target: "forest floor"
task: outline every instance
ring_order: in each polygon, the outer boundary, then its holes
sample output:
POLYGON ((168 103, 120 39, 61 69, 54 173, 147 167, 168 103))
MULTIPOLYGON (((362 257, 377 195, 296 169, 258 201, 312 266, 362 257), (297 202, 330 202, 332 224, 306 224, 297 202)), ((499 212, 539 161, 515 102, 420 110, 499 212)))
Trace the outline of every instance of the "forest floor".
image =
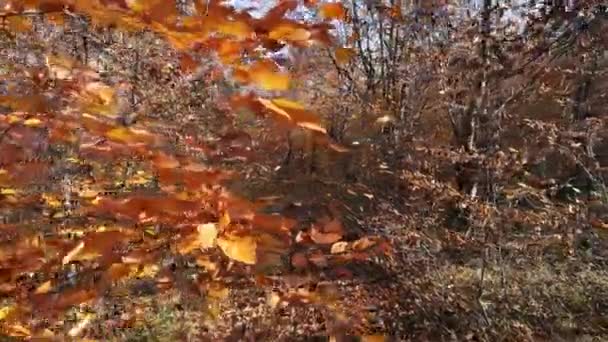
POLYGON ((534 230, 514 230, 495 226, 492 232, 477 228, 465 228, 447 219, 448 213, 420 201, 422 189, 393 190, 404 192, 387 196, 362 184, 329 182, 314 177, 284 178, 269 172, 267 180, 237 184, 234 188, 251 198, 278 195, 282 198, 273 208, 301 220, 319 215, 325 205, 337 199, 341 203, 347 228, 355 236, 370 234, 388 237, 393 247, 392 257, 375 259, 350 265, 340 272, 315 268, 283 276, 278 287, 285 291, 307 288, 324 289, 336 299, 332 310, 309 304, 275 309, 269 302, 270 287, 251 286, 252 279, 235 279, 228 296, 215 303, 217 317, 201 316, 201 301, 188 299, 177 293, 167 292, 161 297, 142 297, 128 302, 135 307, 145 307, 144 323, 119 333, 118 340, 174 340, 177 335, 188 340, 322 341, 334 336, 346 341, 373 341, 379 336, 398 341, 608 341, 608 271, 604 252, 608 246, 608 234, 595 234, 567 243, 569 233, 534 230))
MULTIPOLYGON (((515 214, 509 216, 509 205, 498 206, 492 217, 474 223, 462 208, 463 204, 476 203, 433 176, 399 170, 390 173, 371 173, 357 182, 310 176, 288 176, 267 165, 252 163, 235 167, 242 175, 227 187, 237 195, 254 200, 272 197, 277 199, 264 210, 269 213, 280 213, 304 224, 326 214, 339 215, 345 229, 344 240, 351 241, 367 236, 379 236, 389 241, 391 253, 360 259, 338 267, 324 267, 322 260, 314 264, 304 259, 305 267, 295 267, 293 258, 276 274, 234 273, 222 277, 220 287, 208 287, 202 297, 198 289, 183 292, 184 286, 166 290, 143 269, 138 276, 113 288, 95 301, 87 313, 76 307, 59 323, 70 328, 87 321, 80 337, 98 340, 142 341, 219 341, 321 341, 331 339, 350 341, 374 341, 381 337, 399 341, 608 341, 608 234, 606 229, 591 228, 588 223, 535 226, 515 214), (292 297, 289 305, 278 304, 276 291, 292 297), (459 198, 460 204, 453 206, 454 198, 459 198), (428 180, 433 187, 421 185, 428 180), (443 193, 456 193, 452 198, 443 193)), ((197 271, 197 264, 186 258, 172 258, 173 271, 185 280, 197 271)), ((543 205, 569 208, 567 204, 541 202, 520 210, 529 217, 542 219, 548 210, 543 205)), ((233 262, 221 265, 230 269, 233 262)))

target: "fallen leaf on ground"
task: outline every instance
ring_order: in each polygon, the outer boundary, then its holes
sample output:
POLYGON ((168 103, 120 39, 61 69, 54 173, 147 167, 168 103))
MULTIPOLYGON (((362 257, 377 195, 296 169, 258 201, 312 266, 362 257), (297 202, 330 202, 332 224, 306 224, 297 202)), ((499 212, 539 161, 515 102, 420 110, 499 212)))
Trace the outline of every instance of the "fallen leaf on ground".
POLYGON ((209 223, 205 224, 197 225, 198 237, 201 249, 204 250, 208 248, 214 247, 218 233, 217 224, 213 223, 209 223))
POLYGON ((217 243, 227 257, 237 261, 252 265, 256 263, 257 259, 257 243, 254 237, 250 236, 242 236, 228 235, 217 239, 217 243))

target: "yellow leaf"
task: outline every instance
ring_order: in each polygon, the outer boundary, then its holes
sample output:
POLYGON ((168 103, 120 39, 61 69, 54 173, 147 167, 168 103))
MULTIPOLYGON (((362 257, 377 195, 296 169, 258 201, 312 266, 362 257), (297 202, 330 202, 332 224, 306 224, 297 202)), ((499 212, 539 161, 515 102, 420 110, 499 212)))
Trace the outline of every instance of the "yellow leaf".
POLYGON ((219 221, 219 228, 222 229, 226 228, 231 222, 231 219, 229 215, 228 211, 225 211, 223 215, 221 217, 219 221))
POLYGON ((297 102, 282 98, 277 98, 272 100, 273 103, 288 110, 290 109, 299 110, 305 110, 304 106, 297 102))
POLYGON ((217 244, 228 258, 251 265, 255 264, 257 259, 256 254, 257 242, 252 236, 225 236, 217 239, 217 244))
POLYGON ((198 239, 200 244, 200 249, 204 250, 215 246, 216 239, 218 234, 217 224, 213 223, 208 223, 206 224, 202 224, 197 226, 198 235, 198 239))
POLYGON ((115 96, 115 90, 111 87, 107 85, 100 82, 92 82, 86 85, 86 90, 92 93, 97 95, 105 104, 109 104, 114 100, 115 96))
POLYGON ((45 201, 46 205, 52 208, 58 208, 62 206, 62 204, 60 200, 55 196, 50 194, 43 193, 41 197, 45 201))
POLYGON ((15 307, 13 306, 7 306, 0 309, 0 321, 4 320, 13 310, 14 312, 15 307))
POLYGON ((285 90, 289 89, 290 79, 288 73, 278 71, 278 67, 272 62, 268 61, 258 61, 251 66, 248 71, 248 79, 255 83, 265 90, 285 90))
POLYGON ((42 284, 37 288, 36 289, 34 293, 37 294, 43 294, 47 293, 51 290, 52 286, 50 279, 49 281, 47 281, 42 284))
POLYGON ((99 193, 100 192, 95 190, 89 189, 82 189, 84 190, 80 190, 78 194, 82 198, 88 199, 92 199, 96 198, 99 193))
POLYGON ((3 188, 1 189, 0 190, 0 195, 6 195, 4 196, 12 195, 16 195, 16 190, 11 188, 3 188))
POLYGON ((62 261, 63 264, 65 265, 69 263, 83 250, 85 245, 84 242, 81 242, 67 254, 64 257, 62 261))
POLYGON ((263 73, 257 73, 252 75, 252 80, 259 85, 262 89, 267 90, 285 90, 289 89, 289 85, 290 81, 288 73, 275 73, 265 72, 263 73))
POLYGON ((33 127, 40 126, 42 123, 42 121, 36 118, 31 118, 26 120, 22 123, 26 126, 33 127))
POLYGON ((303 106, 296 102, 281 98, 270 100, 260 98, 258 101, 268 109, 275 113, 280 115, 289 121, 298 125, 304 128, 326 134, 326 130, 320 124, 320 120, 318 116, 306 110, 303 106))
POLYGON ((106 132, 106 136, 111 139, 115 141, 126 143, 130 143, 145 142, 147 137, 144 136, 146 133, 125 127, 117 127, 106 132))
POLYGON ((31 331, 27 328, 19 324, 15 324, 10 326, 6 329, 9 335, 13 337, 27 337, 31 335, 31 331))
POLYGON ((259 102, 263 105, 268 109, 276 113, 277 114, 281 115, 290 121, 293 121, 290 115, 284 110, 275 105, 273 102, 265 99, 259 99, 259 102))
POLYGON ((13 115, 9 115, 7 119, 9 124, 13 124, 21 121, 21 118, 17 116, 13 115))

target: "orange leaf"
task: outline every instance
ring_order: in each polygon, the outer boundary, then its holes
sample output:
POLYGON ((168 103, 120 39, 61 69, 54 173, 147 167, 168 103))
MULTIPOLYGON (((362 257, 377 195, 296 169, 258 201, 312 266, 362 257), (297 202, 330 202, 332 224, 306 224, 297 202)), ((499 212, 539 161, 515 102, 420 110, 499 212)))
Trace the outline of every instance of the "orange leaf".
POLYGON ((245 22, 241 21, 224 21, 215 27, 218 32, 227 35, 236 37, 238 39, 246 39, 252 37, 253 31, 249 25, 245 22))
POLYGON ((187 73, 193 72, 197 68, 199 64, 190 54, 184 53, 182 54, 181 54, 179 59, 180 61, 180 69, 187 73))
POLYGON ((313 225, 313 226, 310 232, 310 236, 313 241, 318 244, 332 244, 338 241, 342 238, 342 233, 336 232, 323 232, 317 227, 313 225))
POLYGON ((274 28, 269 34, 269 38, 276 40, 293 41, 306 41, 311 37, 311 33, 307 30, 296 26, 297 25, 281 24, 274 28))
POLYGON ((322 18, 327 19, 337 19, 339 20, 344 18, 346 13, 345 9, 341 3, 325 3, 320 6, 319 14, 320 14, 322 18))
POLYGON ((277 66, 273 62, 265 60, 266 61, 257 61, 248 70, 250 80, 265 90, 285 90, 289 89, 290 78, 288 74, 283 72, 279 72, 277 66))
POLYGON ((321 133, 326 134, 326 130, 322 127, 320 118, 315 114, 308 111, 299 103, 289 100, 281 98, 270 100, 259 98, 258 100, 261 104, 272 112, 279 115, 285 120, 302 127, 321 133))

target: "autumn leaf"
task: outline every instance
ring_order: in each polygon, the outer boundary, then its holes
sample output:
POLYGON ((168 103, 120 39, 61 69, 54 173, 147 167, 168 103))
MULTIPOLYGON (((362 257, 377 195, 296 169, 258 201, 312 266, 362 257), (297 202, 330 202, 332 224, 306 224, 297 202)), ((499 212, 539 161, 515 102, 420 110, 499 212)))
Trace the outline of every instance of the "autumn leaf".
POLYGON ((320 230, 317 226, 313 226, 310 232, 310 236, 313 241, 318 244, 333 244, 333 243, 338 241, 342 238, 342 234, 341 233, 333 232, 324 232, 320 230))
POLYGON ((36 118, 32 118, 25 120, 23 123, 23 125, 30 127, 38 127, 42 125, 42 121, 40 119, 36 118))
POLYGON ((321 125, 320 117, 308 111, 300 104, 294 101, 288 100, 289 99, 277 98, 272 100, 268 100, 261 98, 257 99, 262 105, 273 113, 279 115, 279 117, 290 122, 302 127, 325 134, 326 130, 321 125))
POLYGON ((248 236, 226 235, 217 239, 217 244, 228 258, 251 265, 255 264, 257 260, 257 242, 254 237, 248 236))
POLYGON ((234 36, 235 38, 243 40, 252 37, 253 31, 250 26, 246 23, 242 21, 236 21, 228 20, 218 24, 215 28, 219 34, 220 33, 230 36, 234 36))
POLYGON ((51 290, 52 286, 52 284, 50 280, 49 280, 38 286, 34 292, 36 294, 42 294, 47 293, 51 290))
POLYGON ((203 224, 197 226, 199 244, 201 249, 204 250, 215 246, 216 240, 218 233, 218 228, 217 224, 213 223, 209 223, 203 224))
POLYGON ((355 54, 352 48, 339 48, 335 50, 335 54, 336 62, 340 65, 346 65, 355 54))
POLYGON ((225 39, 220 42, 219 46, 216 50, 221 60, 225 64, 230 64, 234 63, 240 59, 243 47, 239 42, 232 40, 225 39))
POLYGON ((325 3, 320 6, 319 13, 322 18, 327 19, 337 19, 339 20, 344 18, 346 13, 345 9, 341 3, 325 3))
POLYGON ((335 242, 331 247, 331 254, 340 254, 346 252, 348 247, 348 243, 344 241, 339 241, 341 242, 335 242))
POLYGON ((153 136, 145 131, 127 127, 117 127, 106 132, 106 136, 110 139, 115 141, 129 144, 138 143, 148 143, 152 142, 153 136))
POLYGON ((0 309, 0 321, 1 321, 7 318, 10 314, 12 312, 16 309, 15 308, 14 306, 5 306, 0 309))
POLYGON ((305 41, 311 38, 311 33, 307 30, 303 28, 298 27, 294 25, 285 24, 281 24, 274 28, 269 33, 269 38, 276 40, 293 41, 305 41))
POLYGON ((265 60, 263 61, 258 61, 250 66, 247 72, 251 81, 265 90, 285 90, 289 89, 290 81, 288 73, 278 71, 278 67, 273 62, 265 60))

